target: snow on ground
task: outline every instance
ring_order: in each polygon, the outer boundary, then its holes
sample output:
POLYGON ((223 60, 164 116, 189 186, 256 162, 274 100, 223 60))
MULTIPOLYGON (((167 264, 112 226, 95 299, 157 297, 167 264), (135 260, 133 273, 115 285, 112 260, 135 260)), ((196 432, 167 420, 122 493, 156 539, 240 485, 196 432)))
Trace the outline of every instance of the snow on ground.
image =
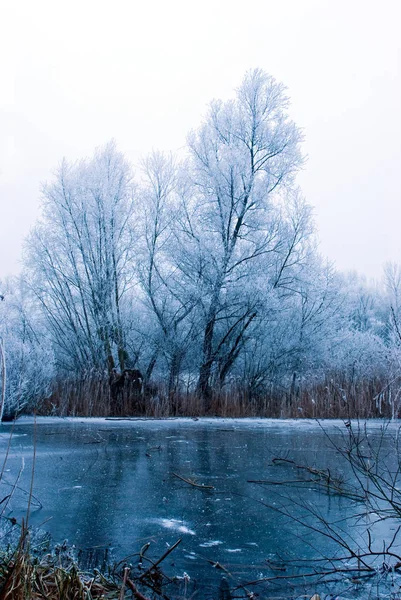
MULTIPOLYGON (((239 418, 205 417, 194 418, 188 417, 152 418, 138 417, 117 418, 109 417, 42 417, 22 416, 16 421, 16 426, 33 424, 42 425, 64 423, 78 424, 76 423, 110 425, 114 425, 130 427, 134 424, 138 427, 156 424, 160 427, 169 427, 172 423, 194 428, 204 425, 219 428, 225 426, 235 428, 241 427, 252 428, 284 428, 289 430, 322 427, 327 428, 344 427, 344 421, 340 419, 278 419, 254 417, 239 418)), ((369 428, 377 429, 385 426, 397 430, 401 424, 400 420, 387 421, 382 419, 372 419, 367 421, 369 428)), ((350 420, 354 427, 358 425, 358 420, 350 420)), ((2 423, 3 427, 11 427, 13 423, 8 424, 2 423)), ((359 421, 362 426, 365 421, 359 421)), ((0 432, 0 436, 7 435, 0 432)))

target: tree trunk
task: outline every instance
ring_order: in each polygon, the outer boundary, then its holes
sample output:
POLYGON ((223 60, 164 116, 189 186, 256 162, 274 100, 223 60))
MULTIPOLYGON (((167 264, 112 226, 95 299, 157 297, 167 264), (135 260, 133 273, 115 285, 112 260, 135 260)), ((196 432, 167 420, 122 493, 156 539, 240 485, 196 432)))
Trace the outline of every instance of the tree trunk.
POLYGON ((182 359, 183 355, 181 350, 176 350, 173 355, 170 364, 169 374, 168 393, 169 398, 173 398, 177 390, 177 384, 180 372, 182 359))
POLYGON ((209 310, 209 319, 206 326, 205 331, 203 345, 203 358, 199 373, 198 386, 197 384, 198 393, 205 402, 205 409, 210 410, 211 396, 210 380, 213 361, 212 350, 213 336, 216 318, 216 311, 209 310))

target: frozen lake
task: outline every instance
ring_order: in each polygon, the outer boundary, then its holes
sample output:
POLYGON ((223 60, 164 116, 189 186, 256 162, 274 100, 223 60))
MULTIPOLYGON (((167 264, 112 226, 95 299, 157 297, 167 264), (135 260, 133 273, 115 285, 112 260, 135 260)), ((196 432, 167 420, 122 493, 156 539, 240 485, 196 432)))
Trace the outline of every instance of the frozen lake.
MULTIPOLYGON (((278 483, 294 479, 294 468, 271 464, 274 457, 288 457, 299 463, 345 473, 319 424, 312 421, 295 421, 211 419, 132 420, 78 419, 38 419, 35 427, 32 419, 23 418, 15 424, 4 479, 0 487, 3 497, 8 484, 13 482, 24 458, 25 467, 19 485, 24 491, 29 489, 33 460, 34 436, 37 442, 33 493, 42 506, 33 503, 29 523, 48 531, 56 542, 68 541, 80 549, 109 549, 113 558, 119 560, 136 552, 147 542, 151 541, 150 556, 157 558, 181 537, 182 542, 166 561, 163 568, 170 574, 188 574, 192 581, 207 582, 212 590, 222 573, 211 565, 218 562, 230 572, 230 585, 272 575, 271 565, 289 556, 306 559, 317 555, 320 549, 329 554, 330 544, 278 514, 266 505, 287 503, 289 493, 298 502, 311 502, 314 508, 331 519, 342 518, 355 508, 350 500, 313 490, 313 486, 284 487, 278 483), (175 475, 214 487, 210 489, 195 488, 175 475), (278 484, 269 486, 253 484, 249 480, 274 480, 278 484)), ((25 515, 27 494, 19 489, 11 501, 12 515, 19 520, 25 515)), ((12 424, 3 424, 0 436, 0 453, 5 455, 12 424)), ((342 422, 323 422, 323 426, 333 439, 339 439, 342 422)), ((379 431, 380 424, 372 422, 372 435, 379 431)))

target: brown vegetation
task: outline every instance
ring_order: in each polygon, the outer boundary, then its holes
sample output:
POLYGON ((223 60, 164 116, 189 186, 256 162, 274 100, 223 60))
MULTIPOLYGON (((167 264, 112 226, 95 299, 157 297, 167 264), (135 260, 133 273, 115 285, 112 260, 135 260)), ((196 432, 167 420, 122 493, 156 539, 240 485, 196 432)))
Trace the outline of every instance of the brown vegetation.
POLYGON ((125 600, 127 594, 137 600, 149 600, 148 592, 155 599, 160 597, 167 598, 163 591, 163 587, 167 582, 171 583, 173 580, 165 576, 159 566, 166 557, 171 554, 181 541, 180 539, 155 562, 144 556, 149 544, 137 554, 139 562, 135 569, 121 564, 108 568, 107 574, 95 569, 91 572, 85 572, 79 569, 72 556, 67 552, 56 552, 44 554, 39 558, 31 552, 29 529, 22 523, 20 539, 16 547, 0 553, 0 600, 125 600), (148 561, 149 567, 144 569, 143 560, 148 561))
POLYGON ((397 386, 398 380, 388 384, 379 378, 354 382, 339 376, 333 376, 315 384, 300 384, 297 389, 278 387, 253 391, 249 388, 238 384, 228 385, 219 391, 211 393, 210 404, 207 411, 203 400, 195 390, 182 390, 168 395, 168 386, 163 383, 146 384, 138 391, 137 381, 127 383, 120 389, 118 394, 113 394, 109 381, 101 377, 91 374, 82 378, 58 380, 53 383, 51 395, 37 406, 37 414, 61 416, 100 417, 113 416, 118 417, 141 416, 159 418, 177 416, 263 417, 276 418, 339 418, 343 419, 356 418, 397 418, 401 407, 398 397, 397 386))

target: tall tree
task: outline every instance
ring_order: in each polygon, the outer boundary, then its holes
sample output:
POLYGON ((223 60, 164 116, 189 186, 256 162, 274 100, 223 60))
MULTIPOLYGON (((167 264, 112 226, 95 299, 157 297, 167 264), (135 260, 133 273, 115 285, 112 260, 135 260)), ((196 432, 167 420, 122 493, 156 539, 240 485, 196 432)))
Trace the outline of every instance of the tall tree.
POLYGON ((216 375, 223 382, 236 359, 244 339, 258 315, 261 306, 255 288, 269 281, 277 289, 281 284, 290 285, 295 266, 301 259, 301 246, 310 233, 310 210, 293 189, 295 175, 303 162, 300 150, 301 133, 287 115, 288 100, 284 87, 261 70, 247 72, 234 100, 225 103, 218 101, 212 103, 209 113, 203 125, 189 136, 190 158, 187 165, 192 192, 185 197, 181 218, 182 234, 186 239, 189 250, 183 256, 181 268, 191 282, 196 281, 201 291, 203 315, 202 348, 198 384, 199 393, 207 399, 210 395, 212 378, 216 375), (297 198, 289 215, 287 201, 290 195, 297 198))
POLYGON ((154 340, 153 351, 146 369, 146 375, 150 377, 158 357, 163 356, 168 372, 168 392, 171 397, 176 390, 183 361, 194 333, 193 322, 190 318, 197 303, 198 294, 197 290, 187 288, 176 263, 180 261, 181 252, 180 243, 180 233, 177 227, 179 186, 180 188, 179 168, 173 158, 154 151, 143 163, 144 179, 141 188, 141 197, 144 203, 142 218, 143 244, 139 272, 140 283, 145 295, 145 303, 153 318, 157 332, 154 340))
POLYGON ((134 202, 131 169, 112 142, 105 147, 97 151, 92 159, 70 164, 64 161, 58 170, 54 181, 43 188, 43 211, 42 218, 30 237, 28 245, 28 258, 31 275, 31 284, 45 312, 56 351, 56 359, 60 367, 78 370, 92 368, 112 370, 117 363, 123 369, 127 358, 120 304, 132 281, 134 250, 132 221, 134 212, 134 202))

